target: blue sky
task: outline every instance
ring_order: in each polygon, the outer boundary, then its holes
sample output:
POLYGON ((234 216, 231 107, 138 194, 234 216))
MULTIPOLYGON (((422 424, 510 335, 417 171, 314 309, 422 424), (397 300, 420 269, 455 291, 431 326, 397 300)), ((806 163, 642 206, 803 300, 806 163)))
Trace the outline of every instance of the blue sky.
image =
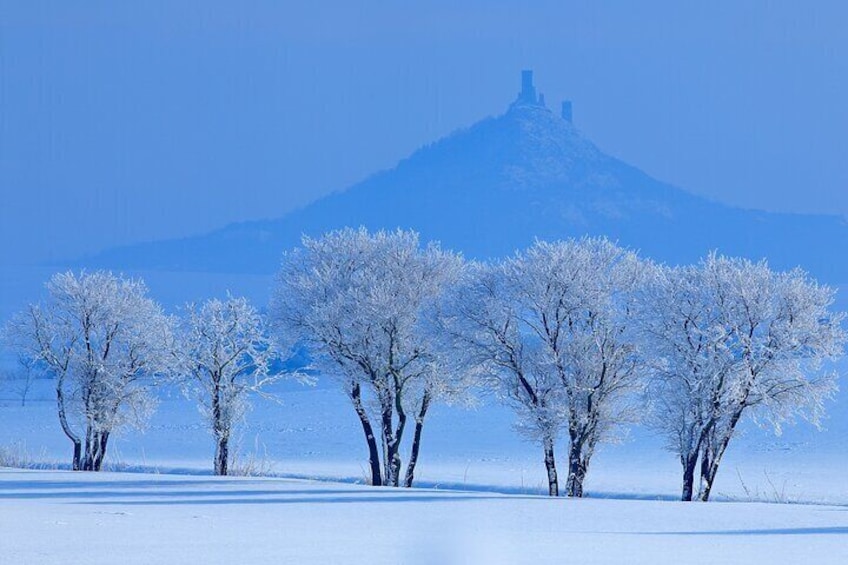
POLYGON ((537 86, 553 105, 566 96, 574 101, 575 124, 605 150, 663 180, 732 204, 781 211, 848 213, 848 161, 844 157, 848 127, 848 4, 841 2, 578 2, 428 2, 425 7, 410 7, 408 2, 146 2, 140 6, 111 2, 0 2, 0 265, 69 257, 122 243, 199 233, 235 221, 277 216, 393 164, 419 146, 505 108, 519 89, 519 69, 534 68, 537 86))

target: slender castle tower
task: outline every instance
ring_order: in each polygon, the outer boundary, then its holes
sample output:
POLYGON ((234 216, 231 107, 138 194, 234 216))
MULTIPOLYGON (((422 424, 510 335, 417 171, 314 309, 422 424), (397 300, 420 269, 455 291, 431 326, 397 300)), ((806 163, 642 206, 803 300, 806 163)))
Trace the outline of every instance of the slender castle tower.
POLYGON ((536 105, 538 101, 535 87, 533 83, 533 70, 522 70, 521 74, 522 80, 522 89, 519 94, 518 99, 519 101, 527 104, 536 105))

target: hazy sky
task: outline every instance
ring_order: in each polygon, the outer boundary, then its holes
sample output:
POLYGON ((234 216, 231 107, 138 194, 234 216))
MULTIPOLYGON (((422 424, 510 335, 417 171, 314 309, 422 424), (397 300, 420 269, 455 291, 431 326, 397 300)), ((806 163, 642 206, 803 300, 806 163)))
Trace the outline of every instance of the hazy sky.
POLYGON ((670 1, 566 2, 429 1, 417 9, 402 1, 311 2, 143 2, 49 2, 0 0, 0 264, 71 256, 124 242, 194 234, 234 221, 273 217, 392 164, 423 144, 506 108, 519 89, 519 69, 534 68, 537 86, 553 105, 566 96, 574 101, 575 123, 601 147, 663 180, 729 203, 775 210, 848 214, 848 32, 848 2, 690 2, 670 1))

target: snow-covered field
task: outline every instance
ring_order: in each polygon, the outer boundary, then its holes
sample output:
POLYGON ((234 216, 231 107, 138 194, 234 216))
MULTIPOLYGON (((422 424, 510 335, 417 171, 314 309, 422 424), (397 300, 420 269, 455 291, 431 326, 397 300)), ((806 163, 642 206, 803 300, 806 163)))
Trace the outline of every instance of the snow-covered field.
MULTIPOLYGON (((118 435, 108 458, 111 465, 145 472, 74 473, 62 470, 0 470, 0 563, 115 563, 118 554, 122 563, 413 563, 844 563, 848 555, 848 482, 844 479, 845 440, 832 430, 823 434, 802 426, 777 439, 751 428, 733 445, 716 487, 719 503, 678 503, 679 465, 650 434, 637 428, 624 444, 606 447, 596 458, 587 483, 587 500, 550 499, 541 495, 545 485, 540 449, 521 440, 511 428, 511 414, 492 403, 470 410, 446 407, 435 410, 425 437, 417 490, 374 488, 360 484, 365 476, 365 449, 356 420, 344 397, 332 388, 305 388, 290 382, 279 387, 282 404, 259 400, 240 434, 238 464, 279 477, 210 477, 212 443, 196 408, 178 395, 164 398, 147 431, 118 435), (816 504, 766 504, 749 499, 820 502, 816 504)), ((14 455, 26 451, 33 460, 66 466, 71 451, 59 428, 46 382, 39 384, 24 408, 11 398, 0 403, 0 443, 14 455)))
POLYGON ((841 507, 748 503, 696 504, 662 501, 548 499, 544 497, 426 489, 395 490, 287 479, 224 478, 116 473, 86 474, 57 471, 0 471, 0 563, 97 564, 203 563, 209 565, 243 563, 449 564, 456 563, 688 563, 845 563, 848 557, 848 509, 841 507))
MULTIPOLYGON (((259 399, 237 435, 235 467, 286 477, 365 482, 368 455, 359 425, 347 398, 328 383, 313 388, 289 382, 276 385, 280 403, 259 399)), ((437 406, 427 420, 417 477, 422 486, 533 494, 547 491, 541 448, 524 440, 512 428, 513 417, 508 410, 490 401, 475 408, 437 406)), ((843 474, 848 446, 845 422, 838 404, 833 406, 835 415, 823 433, 802 424, 777 437, 749 425, 729 449, 715 488, 716 499, 741 501, 754 500, 848 504, 848 483, 843 474)), ((210 473, 214 445, 196 406, 176 393, 164 397, 145 431, 127 430, 111 440, 106 462, 113 468, 155 472, 210 473)), ((680 470, 676 457, 662 449, 661 440, 637 426, 621 444, 604 446, 594 460, 586 483, 589 497, 619 498, 674 499, 679 496, 680 470)), ((61 432, 48 381, 38 382, 24 408, 7 391, 0 399, 0 446, 15 458, 24 458, 54 466, 68 466, 72 447, 61 432)))

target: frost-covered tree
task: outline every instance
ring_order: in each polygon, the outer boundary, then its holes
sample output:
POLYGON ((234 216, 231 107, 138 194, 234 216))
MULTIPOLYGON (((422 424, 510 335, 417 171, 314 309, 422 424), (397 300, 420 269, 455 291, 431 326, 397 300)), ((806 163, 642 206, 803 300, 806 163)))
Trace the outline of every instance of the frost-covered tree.
POLYGON ((501 266, 477 263, 469 267, 462 282, 450 293, 445 305, 445 313, 441 320, 444 327, 443 339, 451 342, 449 350, 457 363, 478 379, 481 385, 493 391, 513 409, 517 416, 516 426, 521 434, 543 446, 550 496, 558 496, 559 490, 554 448, 564 419, 559 382, 544 360, 544 354, 538 341, 527 334, 501 266))
POLYGON ((524 321, 531 332, 539 338, 546 356, 545 361, 555 373, 562 389, 569 441, 567 495, 577 497, 583 496, 583 485, 591 459, 600 441, 615 439, 622 426, 637 420, 633 400, 643 381, 643 362, 633 338, 631 314, 636 290, 643 279, 644 265, 633 252, 625 250, 602 238, 586 238, 578 240, 552 243, 538 242, 525 253, 505 263, 507 274, 515 290, 524 321))
POLYGON ((708 500, 723 456, 742 419, 747 416, 779 432, 783 424, 799 416, 818 424, 824 412, 824 403, 836 390, 836 375, 825 367, 825 362, 841 357, 846 338, 841 323, 845 315, 831 310, 835 291, 818 284, 802 271, 773 272, 765 262, 756 263, 711 254, 697 266, 659 269, 646 289, 641 316, 647 346, 656 351, 661 361, 655 371, 651 388, 658 407, 654 422, 680 457, 684 470, 683 500, 691 500, 694 494, 694 472, 700 467, 699 499, 708 500))
POLYGON ((428 315, 445 288, 457 275, 461 267, 461 258, 432 244, 421 248, 417 233, 405 231, 368 233, 364 228, 335 231, 316 239, 305 237, 300 248, 285 254, 272 299, 272 318, 282 340, 291 346, 298 345, 306 348, 320 373, 337 379, 350 399, 362 427, 369 451, 371 482, 375 485, 399 486, 401 479, 401 445, 410 415, 415 420, 415 432, 403 485, 411 486, 418 458, 424 421, 431 403, 451 388, 439 385, 451 376, 446 375, 427 323, 428 315), (382 444, 380 451, 372 422, 379 427, 382 444))
POLYGON ((187 305, 180 335, 179 351, 184 371, 191 377, 186 384, 187 390, 197 398, 215 439, 214 474, 228 475, 230 442, 233 426, 243 418, 249 406, 249 397, 279 377, 270 374, 270 364, 275 354, 261 314, 244 298, 230 298, 226 300, 212 299, 198 307, 193 304, 187 305))
POLYGON ((142 281, 122 278, 107 272, 98 272, 76 274, 69 272, 54 275, 47 284, 48 295, 42 303, 31 305, 12 319, 7 328, 9 339, 19 353, 40 364, 54 376, 59 420, 64 433, 73 444, 73 469, 78 470, 101 470, 110 436, 124 424, 141 424, 154 407, 154 401, 148 392, 156 377, 168 373, 174 361, 172 323, 157 304, 147 296, 147 289, 142 281))
POLYGON ((695 475, 704 437, 709 427, 714 407, 712 401, 732 370, 733 360, 728 344, 730 337, 722 327, 719 313, 703 269, 695 265, 676 268, 656 267, 645 287, 636 315, 641 327, 646 350, 650 351, 654 361, 647 391, 650 413, 648 424, 662 433, 666 440, 667 448, 678 455, 683 471, 682 500, 687 501, 694 497, 695 475))
POLYGON ((630 331, 632 302, 644 268, 634 253, 622 249, 603 239, 585 239, 552 243, 540 242, 496 266, 478 267, 453 301, 454 329, 447 331, 457 339, 458 349, 473 352, 468 358, 493 377, 499 391, 519 413, 519 426, 543 444, 550 495, 559 494, 554 452, 555 439, 563 426, 569 437, 567 494, 582 497, 585 476, 598 443, 614 436, 614 432, 623 424, 634 420, 633 393, 639 388, 642 362, 630 331))

